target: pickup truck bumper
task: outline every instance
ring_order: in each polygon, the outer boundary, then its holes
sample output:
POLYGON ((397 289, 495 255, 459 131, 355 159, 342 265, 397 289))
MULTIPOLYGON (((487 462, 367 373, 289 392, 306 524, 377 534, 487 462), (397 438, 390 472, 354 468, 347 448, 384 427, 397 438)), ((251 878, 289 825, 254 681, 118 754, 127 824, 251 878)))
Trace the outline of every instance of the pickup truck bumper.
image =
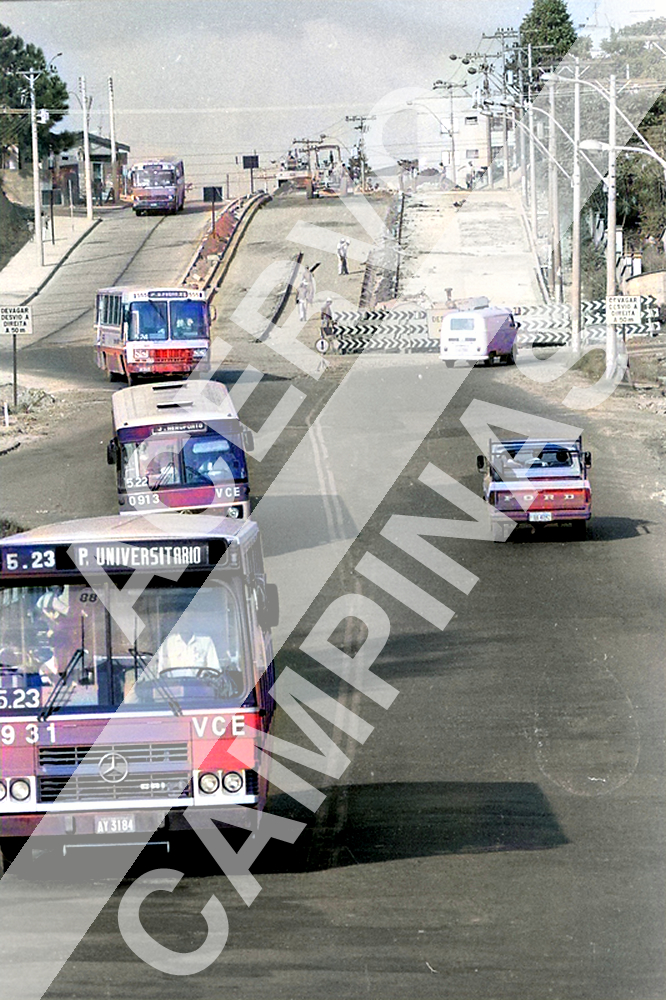
MULTIPOLYGON (((544 524, 558 522, 569 522, 575 520, 589 520, 591 516, 591 505, 586 505, 581 508, 558 510, 535 510, 502 512, 502 514, 517 523, 544 524)), ((498 510, 491 509, 491 522, 499 523, 504 519, 498 510)))

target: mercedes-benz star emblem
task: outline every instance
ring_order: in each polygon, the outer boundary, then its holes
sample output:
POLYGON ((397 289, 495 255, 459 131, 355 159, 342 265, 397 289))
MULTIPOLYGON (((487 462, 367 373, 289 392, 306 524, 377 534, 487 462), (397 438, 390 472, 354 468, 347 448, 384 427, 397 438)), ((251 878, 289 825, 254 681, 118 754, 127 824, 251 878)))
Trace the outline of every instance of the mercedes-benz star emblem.
POLYGON ((111 752, 104 755, 99 762, 98 769, 100 777, 106 782, 115 784, 123 781, 127 776, 129 772, 129 765, 126 759, 118 753, 111 752))

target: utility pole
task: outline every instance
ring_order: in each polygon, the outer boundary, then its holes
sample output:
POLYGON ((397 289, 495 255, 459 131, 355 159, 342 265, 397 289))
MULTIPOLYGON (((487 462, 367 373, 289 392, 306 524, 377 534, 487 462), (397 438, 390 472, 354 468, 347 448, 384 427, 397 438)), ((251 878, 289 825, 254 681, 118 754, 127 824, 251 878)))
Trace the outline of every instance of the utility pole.
MULTIPOLYGON (((616 74, 611 74, 609 84, 609 118, 608 163, 607 232, 606 277, 606 297, 613 297, 616 292, 616 159, 617 155, 616 142, 616 74)), ((606 354, 606 378, 613 378, 617 364, 617 336, 615 324, 609 319, 607 307, 606 354)))
POLYGON ((365 191, 366 182, 365 171, 364 140, 364 134, 366 130, 366 122, 375 119, 376 115, 356 115, 352 116, 345 116, 346 122, 359 122, 354 127, 359 131, 360 135, 358 145, 361 170, 361 179, 362 191, 365 191))
POLYGON ((111 163, 113 194, 114 203, 118 201, 119 193, 119 182, 117 166, 117 153, 115 129, 115 110, 113 81, 112 77, 108 77, 108 84, 109 111, 110 125, 111 163))
POLYGON ((534 125, 534 112, 532 100, 533 69, 532 54, 532 45, 528 42, 528 116, 529 138, 530 178, 530 199, 531 221, 534 238, 538 239, 539 234, 538 229, 537 179, 535 134, 534 125))
POLYGON ((551 291, 557 303, 562 301, 562 268, 560 238, 559 199, 559 184, 556 164, 557 158, 557 141, 555 125, 554 126, 556 105, 555 96, 556 78, 548 82, 550 113, 548 136, 549 166, 550 220, 551 226, 552 260, 551 291))
POLYGON ((35 82, 41 71, 32 69, 24 71, 18 71, 18 75, 22 76, 28 80, 30 100, 31 128, 33 171, 34 226, 37 261, 38 265, 42 266, 44 262, 43 249, 43 240, 41 210, 41 193, 37 122, 37 110, 36 105, 35 82))
POLYGON ((93 220, 92 178, 91 173, 89 131, 89 111, 86 90, 86 80, 84 75, 79 78, 80 99, 82 108, 85 175, 86 207, 86 214, 89 221, 93 220))
POLYGON ((580 60, 575 56, 574 63, 574 110, 573 151, 572 252, 571 315, 572 341, 572 353, 576 358, 581 352, 581 176, 580 153, 580 60))
MULTIPOLYGON (((509 38, 518 38, 518 32, 513 29, 500 29, 491 35, 482 34, 483 40, 500 40, 502 48, 501 50, 502 68, 502 95, 506 103, 507 89, 506 72, 506 40, 509 38)), ((509 149, 508 142, 508 117, 505 112, 502 117, 502 134, 504 167, 505 187, 509 189, 511 185, 510 178, 509 149)))

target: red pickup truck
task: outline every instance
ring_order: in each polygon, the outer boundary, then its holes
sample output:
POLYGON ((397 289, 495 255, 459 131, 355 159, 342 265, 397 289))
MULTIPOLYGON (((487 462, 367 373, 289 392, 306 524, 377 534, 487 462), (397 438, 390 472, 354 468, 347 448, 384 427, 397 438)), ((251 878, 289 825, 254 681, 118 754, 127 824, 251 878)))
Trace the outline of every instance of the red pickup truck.
POLYGON ((491 441, 489 447, 489 461, 481 454, 477 459, 477 469, 484 474, 484 498, 489 505, 494 540, 504 541, 514 526, 507 522, 506 517, 519 524, 523 523, 533 527, 557 523, 569 526, 576 538, 584 539, 591 512, 591 491, 588 473, 591 463, 591 453, 583 450, 581 437, 575 440, 548 441, 531 439, 491 441))

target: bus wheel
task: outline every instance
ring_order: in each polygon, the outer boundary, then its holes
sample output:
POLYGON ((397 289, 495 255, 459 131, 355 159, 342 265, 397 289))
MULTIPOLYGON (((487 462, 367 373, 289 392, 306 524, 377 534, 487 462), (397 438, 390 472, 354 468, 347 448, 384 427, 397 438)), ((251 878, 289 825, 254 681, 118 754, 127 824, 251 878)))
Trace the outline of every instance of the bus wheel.
POLYGON ((104 364, 108 382, 114 382, 118 380, 118 373, 112 370, 109 366, 109 361, 108 357, 104 354, 104 364))
POLYGON ((446 360, 445 358, 445 364, 447 368, 453 368, 455 365, 455 361, 451 360, 446 360))

